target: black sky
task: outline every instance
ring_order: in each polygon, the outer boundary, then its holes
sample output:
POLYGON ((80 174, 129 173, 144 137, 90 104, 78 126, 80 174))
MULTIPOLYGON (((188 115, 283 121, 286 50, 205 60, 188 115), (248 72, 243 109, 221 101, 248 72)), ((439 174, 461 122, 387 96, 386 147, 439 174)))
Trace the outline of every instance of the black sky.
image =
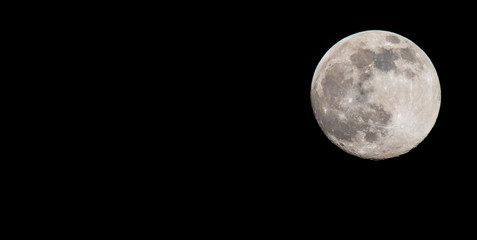
MULTIPOLYGON (((470 30, 473 26, 471 15, 457 7, 442 8, 441 12, 417 8, 400 1, 399 6, 361 8, 347 7, 333 8, 321 6, 250 6, 234 7, 205 16, 205 20, 190 23, 191 30, 183 44, 195 50, 189 63, 200 63, 197 68, 192 69, 187 88, 194 89, 194 99, 187 95, 187 106, 199 108, 187 113, 187 125, 199 130, 192 137, 183 140, 194 145, 193 157, 183 163, 200 181, 192 184, 202 191, 220 196, 230 196, 231 204, 249 203, 251 216, 262 207, 275 214, 283 207, 318 214, 315 205, 323 200, 333 206, 362 208, 374 204, 391 204, 382 209, 396 209, 402 202, 424 204, 444 204, 443 197, 457 199, 454 204, 458 202, 470 203, 470 193, 475 177, 473 165, 474 100, 474 35, 470 30), (386 30, 402 35, 417 44, 429 57, 435 66, 440 80, 442 96, 440 112, 436 124, 428 136, 419 146, 403 156, 377 162, 358 158, 345 153, 328 140, 316 122, 310 102, 310 87, 315 68, 327 50, 340 40, 352 34, 366 30, 386 30), (206 88, 196 92, 196 87, 206 88)), ((320 210, 329 205, 319 205, 320 210)))
MULTIPOLYGON (((239 12, 218 17, 227 21, 220 22, 213 18, 207 21, 213 38, 206 44, 217 51, 207 69, 214 75, 213 90, 216 95, 207 101, 216 107, 219 118, 212 121, 212 125, 219 128, 219 146, 215 154, 224 158, 231 158, 232 165, 239 164, 234 169, 241 171, 260 169, 273 175, 283 171, 297 177, 321 171, 325 174, 337 173, 343 170, 358 172, 362 170, 374 172, 374 168, 390 171, 397 177, 401 174, 418 177, 423 173, 437 176, 439 172, 450 174, 465 173, 460 177, 468 175, 471 144, 468 134, 473 128, 472 106, 474 102, 470 85, 475 79, 470 75, 471 63, 468 58, 475 50, 472 43, 474 37, 468 30, 467 16, 458 16, 453 19, 444 19, 444 15, 435 14, 423 15, 408 14, 397 17, 396 11, 372 15, 351 14, 344 18, 340 13, 328 13, 323 15, 310 9, 300 10, 281 8, 276 11, 264 9, 239 12), (436 124, 428 136, 419 146, 403 156, 379 162, 359 159, 342 151, 331 143, 322 132, 313 115, 310 99, 310 89, 313 73, 322 56, 338 41, 350 35, 365 30, 385 30, 397 33, 411 40, 424 50, 434 64, 440 80, 442 95, 441 109, 436 124)), ((208 53, 206 48, 200 52, 208 53)))

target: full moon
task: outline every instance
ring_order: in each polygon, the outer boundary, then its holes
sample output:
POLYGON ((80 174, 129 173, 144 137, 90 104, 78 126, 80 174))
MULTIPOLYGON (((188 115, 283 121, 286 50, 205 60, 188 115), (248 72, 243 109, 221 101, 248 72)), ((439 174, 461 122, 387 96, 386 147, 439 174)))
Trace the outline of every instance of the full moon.
POLYGON ((330 141, 349 154, 365 159, 380 160, 399 156, 408 152, 422 142, 434 126, 439 112, 441 97, 440 85, 437 73, 429 57, 414 43, 408 39, 398 34, 386 31, 365 31, 348 36, 337 43, 328 50, 319 63, 314 74, 311 87, 311 99, 313 111, 319 126, 330 141))

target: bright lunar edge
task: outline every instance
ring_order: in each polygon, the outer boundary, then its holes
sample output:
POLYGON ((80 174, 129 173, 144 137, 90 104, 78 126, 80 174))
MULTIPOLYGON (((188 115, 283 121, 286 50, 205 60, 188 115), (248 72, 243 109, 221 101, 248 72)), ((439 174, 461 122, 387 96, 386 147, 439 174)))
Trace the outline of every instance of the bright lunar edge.
POLYGON ((326 136, 337 146, 348 153, 365 159, 380 160, 399 156, 408 152, 419 144, 428 135, 435 123, 439 112, 441 97, 440 85, 436 70, 428 56, 415 44, 403 36, 387 31, 364 31, 349 36, 336 43, 323 57, 316 68, 311 85, 311 100, 314 113, 320 127, 326 136))

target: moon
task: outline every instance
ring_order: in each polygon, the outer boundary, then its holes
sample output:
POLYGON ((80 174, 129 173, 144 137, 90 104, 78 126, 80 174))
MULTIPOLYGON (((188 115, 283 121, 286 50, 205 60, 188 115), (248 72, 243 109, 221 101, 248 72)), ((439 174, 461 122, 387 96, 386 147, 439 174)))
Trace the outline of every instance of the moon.
POLYGON ((329 49, 320 61, 314 73, 311 88, 311 101, 315 117, 321 129, 331 142, 349 154, 365 159, 378 160, 396 157, 408 152, 424 140, 435 124, 439 111, 441 99, 441 90, 437 73, 430 59, 415 43, 400 35, 386 31, 374 30, 356 33, 341 40, 329 49))

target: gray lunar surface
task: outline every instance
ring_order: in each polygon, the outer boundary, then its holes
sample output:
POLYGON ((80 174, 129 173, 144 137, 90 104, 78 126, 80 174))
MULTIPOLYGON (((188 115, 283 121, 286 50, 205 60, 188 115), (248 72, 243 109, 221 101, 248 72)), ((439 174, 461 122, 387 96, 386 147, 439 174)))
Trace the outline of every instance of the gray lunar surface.
POLYGON ((395 157, 406 153, 418 145, 428 135, 436 121, 440 107, 441 93, 439 81, 436 70, 428 56, 415 44, 405 37, 386 31, 365 31, 348 36, 337 43, 323 56, 316 69, 313 77, 311 89, 311 100, 314 113, 318 123, 325 135, 337 146, 348 153, 362 158, 377 160, 395 157))

